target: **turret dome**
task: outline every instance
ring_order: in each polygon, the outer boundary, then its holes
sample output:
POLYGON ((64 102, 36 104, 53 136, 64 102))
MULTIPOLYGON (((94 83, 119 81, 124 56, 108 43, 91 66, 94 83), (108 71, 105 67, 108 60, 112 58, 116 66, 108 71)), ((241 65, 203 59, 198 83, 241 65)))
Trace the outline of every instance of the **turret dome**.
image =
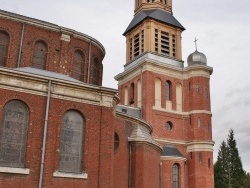
POLYGON ((207 65, 207 59, 205 55, 203 53, 199 52, 196 50, 195 52, 189 55, 187 60, 188 64, 188 66, 197 65, 207 65))

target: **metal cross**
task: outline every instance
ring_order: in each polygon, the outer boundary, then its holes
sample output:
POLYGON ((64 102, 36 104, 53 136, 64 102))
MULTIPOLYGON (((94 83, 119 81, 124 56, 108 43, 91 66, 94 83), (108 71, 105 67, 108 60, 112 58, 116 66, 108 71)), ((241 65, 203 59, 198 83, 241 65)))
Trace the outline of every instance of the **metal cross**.
POLYGON ((196 50, 197 52, 197 42, 198 40, 195 36, 195 42, 194 40, 195 44, 196 50))

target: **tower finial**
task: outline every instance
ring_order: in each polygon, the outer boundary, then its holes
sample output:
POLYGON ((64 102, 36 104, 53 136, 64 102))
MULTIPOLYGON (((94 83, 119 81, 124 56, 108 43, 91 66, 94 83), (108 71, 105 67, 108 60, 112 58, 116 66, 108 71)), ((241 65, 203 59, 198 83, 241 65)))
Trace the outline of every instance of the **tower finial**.
POLYGON ((197 52, 197 42, 198 40, 195 36, 195 42, 194 40, 195 44, 196 50, 197 52))

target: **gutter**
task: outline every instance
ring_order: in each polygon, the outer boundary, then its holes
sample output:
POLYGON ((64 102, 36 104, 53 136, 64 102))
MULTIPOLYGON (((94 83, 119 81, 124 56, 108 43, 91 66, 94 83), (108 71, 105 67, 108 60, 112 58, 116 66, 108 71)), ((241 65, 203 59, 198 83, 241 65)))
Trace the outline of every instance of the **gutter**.
POLYGON ((51 86, 51 80, 49 80, 48 85, 48 92, 47 97, 46 110, 44 126, 43 144, 42 149, 42 153, 41 164, 39 180, 39 188, 42 188, 43 179, 44 163, 45 156, 46 144, 47 135, 48 121, 48 117, 50 102, 51 86))
POLYGON ((21 67, 20 66, 21 55, 22 51, 23 39, 25 26, 25 22, 24 24, 23 22, 22 27, 21 35, 20 44, 18 56, 17 68, 21 67))

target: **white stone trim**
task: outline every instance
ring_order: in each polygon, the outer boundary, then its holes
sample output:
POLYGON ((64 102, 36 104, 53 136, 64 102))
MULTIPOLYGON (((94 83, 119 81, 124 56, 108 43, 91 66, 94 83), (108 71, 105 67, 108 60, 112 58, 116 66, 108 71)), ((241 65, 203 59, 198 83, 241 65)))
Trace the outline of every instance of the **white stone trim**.
POLYGON ((162 108, 157 106, 153 106, 152 109, 155 110, 159 111, 166 112, 178 115, 187 116, 194 114, 203 114, 212 115, 212 112, 211 111, 203 110, 194 110, 187 112, 176 111, 169 109, 162 108))
POLYGON ((161 156, 160 159, 165 161, 170 160, 174 160, 187 161, 187 159, 183 157, 167 156, 161 156))
POLYGON ((70 35, 64 34, 62 32, 60 40, 67 41, 65 42, 70 42, 70 39, 71 41, 70 35))
POLYGON ((30 169, 24 168, 19 168, 5 167, 0 167, 0 173, 4 173, 19 174, 23 174, 27 175, 30 174, 30 169))
POLYGON ((67 178, 82 179, 88 179, 88 174, 86 173, 77 174, 75 173, 68 173, 56 171, 53 173, 54 178, 55 177, 67 178))
POLYGON ((213 152, 213 144, 203 143, 193 143, 187 146, 187 152, 191 152, 204 151, 213 152))

